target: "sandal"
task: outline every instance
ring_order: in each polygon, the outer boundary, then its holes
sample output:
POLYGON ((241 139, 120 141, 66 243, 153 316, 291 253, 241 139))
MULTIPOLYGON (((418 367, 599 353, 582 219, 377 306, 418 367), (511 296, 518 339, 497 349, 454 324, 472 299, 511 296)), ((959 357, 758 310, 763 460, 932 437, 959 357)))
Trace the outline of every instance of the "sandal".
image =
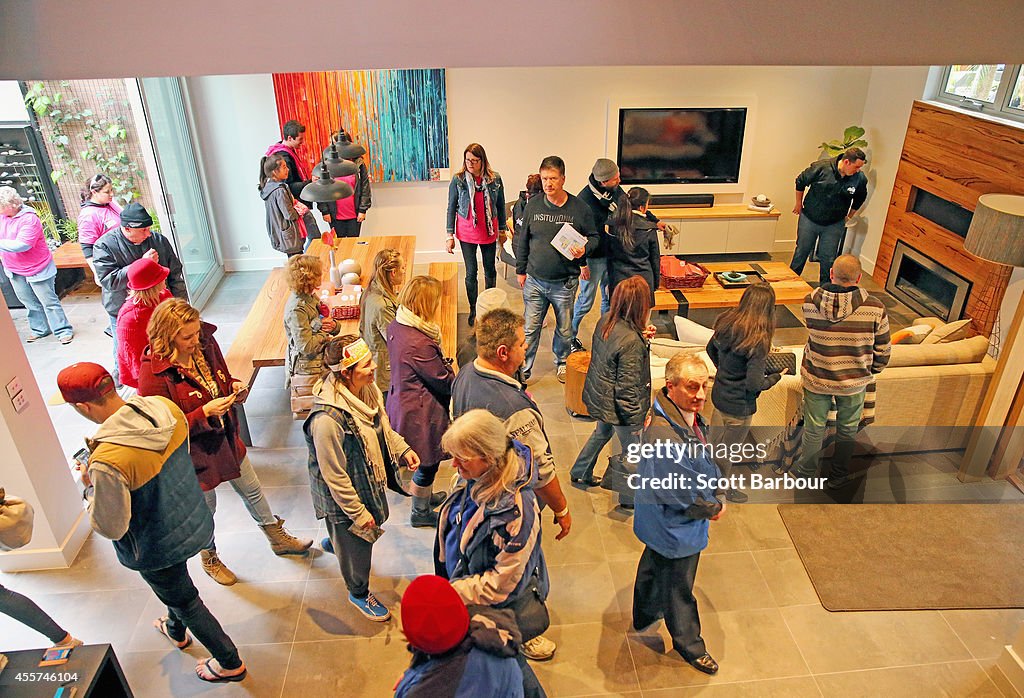
POLYGON ((189 647, 192 643, 192 637, 186 632, 184 640, 179 641, 173 638, 170 634, 167 625, 169 621, 168 617, 164 616, 155 620, 153 623, 154 628, 162 635, 166 637, 178 650, 183 650, 189 647))
POLYGON ((211 668, 211 663, 215 659, 211 657, 199 663, 196 667, 196 674, 201 680, 213 683, 222 682, 240 682, 247 676, 247 669, 242 665, 240 673, 231 675, 219 673, 211 668), (207 678, 202 675, 201 671, 204 666, 206 670, 213 678, 207 678))

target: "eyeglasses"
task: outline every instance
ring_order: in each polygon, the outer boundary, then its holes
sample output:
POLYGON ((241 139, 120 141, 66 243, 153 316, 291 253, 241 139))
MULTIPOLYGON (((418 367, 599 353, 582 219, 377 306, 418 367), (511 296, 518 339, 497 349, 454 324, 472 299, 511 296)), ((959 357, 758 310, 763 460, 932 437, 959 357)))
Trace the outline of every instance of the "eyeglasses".
POLYGON ((482 162, 482 159, 473 157, 467 155, 465 159, 465 162, 471 164, 478 164, 482 162))

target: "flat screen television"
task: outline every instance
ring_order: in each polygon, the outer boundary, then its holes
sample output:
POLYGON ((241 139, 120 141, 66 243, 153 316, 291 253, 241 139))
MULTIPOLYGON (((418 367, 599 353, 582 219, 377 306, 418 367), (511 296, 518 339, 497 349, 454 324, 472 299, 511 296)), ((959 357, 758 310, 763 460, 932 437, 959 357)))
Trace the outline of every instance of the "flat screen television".
POLYGON ((747 108, 643 108, 619 110, 618 162, 623 184, 713 184, 738 182, 747 108))

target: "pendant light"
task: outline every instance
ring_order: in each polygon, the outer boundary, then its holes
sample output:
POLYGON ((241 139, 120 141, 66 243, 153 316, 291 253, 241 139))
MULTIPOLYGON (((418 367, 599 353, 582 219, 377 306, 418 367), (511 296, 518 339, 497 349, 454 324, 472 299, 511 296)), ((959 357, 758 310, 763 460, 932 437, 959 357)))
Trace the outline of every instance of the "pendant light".
POLYGON ((327 166, 329 172, 332 177, 341 177, 356 174, 359 170, 358 164, 350 160, 343 159, 340 155, 336 144, 332 141, 331 145, 325 149, 322 162, 327 166))
POLYGON ((332 136, 332 142, 330 146, 324 150, 324 158, 328 157, 328 152, 331 148, 336 146, 338 155, 342 158, 351 160, 360 157, 366 153, 365 147, 352 142, 351 137, 341 128, 337 133, 332 136))
POLYGON ((316 166, 314 173, 319 176, 305 186, 300 193, 300 198, 307 201, 316 202, 324 202, 335 201, 352 196, 354 192, 353 188, 347 183, 333 179, 326 164, 322 162, 316 166))

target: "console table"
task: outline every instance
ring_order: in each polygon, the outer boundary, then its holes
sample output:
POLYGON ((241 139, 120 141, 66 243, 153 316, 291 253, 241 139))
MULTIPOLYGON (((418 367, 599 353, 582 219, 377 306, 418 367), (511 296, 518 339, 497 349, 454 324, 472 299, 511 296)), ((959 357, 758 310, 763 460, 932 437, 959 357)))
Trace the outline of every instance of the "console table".
POLYGON ((774 247, 777 222, 781 214, 775 207, 769 212, 753 211, 745 204, 723 204, 705 208, 658 207, 650 209, 653 214, 679 231, 671 247, 666 247, 661 235, 662 254, 682 255, 689 254, 758 253, 770 253, 774 247))

